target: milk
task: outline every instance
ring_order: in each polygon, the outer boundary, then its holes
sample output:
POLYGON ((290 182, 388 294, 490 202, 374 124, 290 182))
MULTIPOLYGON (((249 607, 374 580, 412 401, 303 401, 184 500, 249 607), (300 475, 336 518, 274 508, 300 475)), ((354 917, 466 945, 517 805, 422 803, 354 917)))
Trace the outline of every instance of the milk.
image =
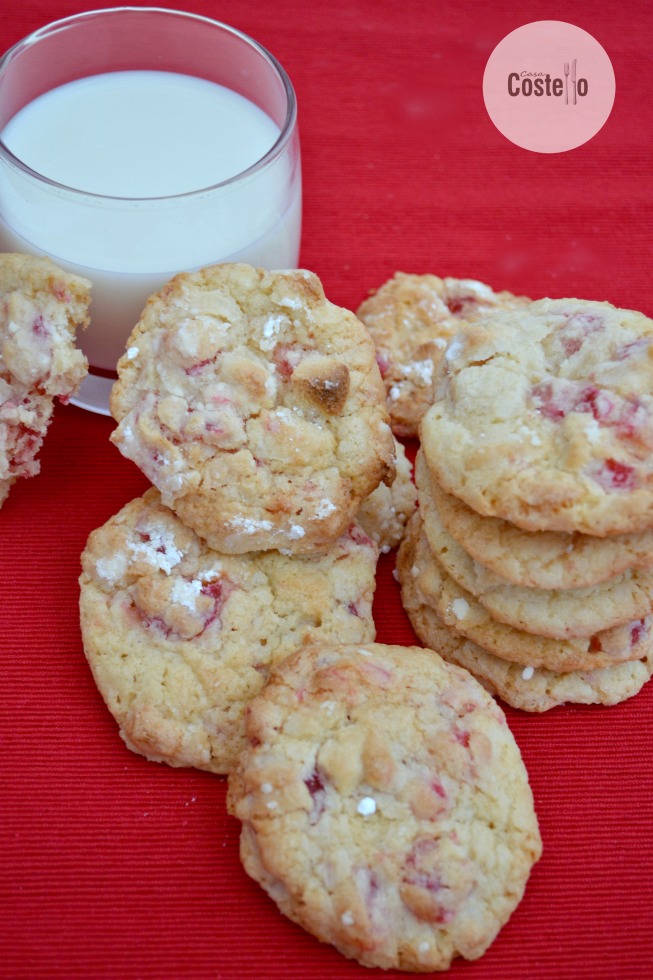
POLYGON ((91 76, 59 87, 34 100, 8 123, 1 136, 6 144, 27 165, 53 180, 87 192, 131 198, 170 196, 211 186, 240 173, 261 158, 274 145, 280 130, 262 110, 236 92, 203 79, 168 72, 126 71, 91 76))
POLYGON ((113 370, 148 295, 177 272, 220 261, 240 260, 268 268, 289 268, 297 265, 301 222, 301 182, 298 153, 280 153, 262 166, 253 166, 275 145, 281 130, 258 106, 224 86, 186 75, 152 71, 122 71, 88 77, 58 87, 29 103, 10 120, 0 135, 7 146, 28 167, 55 183, 40 180, 5 160, 0 169, 0 249, 48 254, 60 265, 93 281, 92 324, 81 344, 94 368, 113 370), (216 187, 239 174, 241 178, 216 187))

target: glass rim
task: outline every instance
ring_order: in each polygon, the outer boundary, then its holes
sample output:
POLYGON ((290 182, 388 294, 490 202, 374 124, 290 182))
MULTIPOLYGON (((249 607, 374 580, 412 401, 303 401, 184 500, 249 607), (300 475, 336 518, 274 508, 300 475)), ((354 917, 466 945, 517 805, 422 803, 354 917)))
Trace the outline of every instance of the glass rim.
POLYGON ((49 23, 25 36, 9 48, 0 58, 0 75, 8 62, 33 44, 77 22, 103 15, 121 15, 135 13, 154 13, 201 22, 213 28, 217 28, 243 41, 265 59, 282 82, 286 98, 286 116, 278 138, 265 154, 247 168, 220 182, 175 194, 130 197, 88 191, 56 181, 35 170, 13 153, 0 136, 0 159, 4 157, 8 162, 30 177, 57 190, 88 200, 132 203, 170 202, 203 195, 234 184, 264 169, 284 152, 293 135, 297 117, 297 104, 294 89, 287 73, 279 61, 265 47, 245 33, 222 22, 202 15, 180 10, 150 6, 145 7, 119 6, 81 12, 49 23))

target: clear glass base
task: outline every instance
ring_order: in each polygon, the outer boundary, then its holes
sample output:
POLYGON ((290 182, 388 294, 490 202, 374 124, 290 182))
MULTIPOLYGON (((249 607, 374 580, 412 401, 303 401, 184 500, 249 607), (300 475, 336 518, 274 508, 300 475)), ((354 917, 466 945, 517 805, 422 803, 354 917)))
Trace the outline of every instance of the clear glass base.
POLYGON ((76 406, 98 414, 110 417, 109 403, 110 393, 114 383, 113 379, 99 376, 89 373, 81 384, 78 393, 70 399, 70 403, 76 406))

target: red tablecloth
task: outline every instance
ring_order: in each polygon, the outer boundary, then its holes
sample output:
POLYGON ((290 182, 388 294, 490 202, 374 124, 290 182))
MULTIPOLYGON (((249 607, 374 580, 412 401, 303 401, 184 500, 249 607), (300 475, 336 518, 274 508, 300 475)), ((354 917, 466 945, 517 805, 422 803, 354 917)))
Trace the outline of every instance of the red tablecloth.
MULTIPOLYGON (((321 275, 329 299, 351 308, 397 270, 468 276, 535 297, 574 295, 653 312, 651 265, 651 92, 653 9, 646 0, 625 3, 492 0, 334 0, 327 4, 282 0, 199 0, 171 4, 228 22, 261 40, 287 67, 298 94, 305 186, 303 265, 321 275), (516 148, 496 131, 484 109, 481 84, 486 59, 499 40, 515 27, 544 17, 569 21, 592 33, 610 54, 618 83, 615 107, 605 127, 587 144, 568 153, 541 155, 516 148)), ((5 977, 235 978, 362 977, 369 973, 290 924, 240 868, 237 852, 238 826, 225 812, 223 778, 149 763, 125 749, 92 681, 82 651, 77 612, 79 556, 88 533, 146 487, 146 479, 107 442, 113 423, 73 407, 59 408, 41 457, 42 475, 15 486, 0 514, 0 735, 0 976, 5 977)), ((559 708, 542 716, 506 711, 529 770, 544 841, 544 855, 533 874, 523 902, 482 961, 455 964, 450 974, 478 978, 644 978, 653 974, 652 684, 632 700, 613 708, 559 708)), ((0 48, 6 48, 33 28, 97 4, 4 0, 0 25, 0 48)), ((387 556, 380 568, 376 608, 380 641, 413 642, 387 556)))

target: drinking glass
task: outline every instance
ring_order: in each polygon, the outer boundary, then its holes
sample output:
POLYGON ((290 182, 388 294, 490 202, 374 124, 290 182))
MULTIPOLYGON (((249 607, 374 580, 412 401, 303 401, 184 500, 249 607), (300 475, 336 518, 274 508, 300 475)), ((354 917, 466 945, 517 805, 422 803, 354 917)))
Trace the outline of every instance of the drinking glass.
POLYGON ((297 267, 301 229, 301 167, 295 95, 290 80, 280 63, 259 43, 234 28, 199 15, 153 7, 120 7, 83 13, 51 23, 18 42, 0 58, 0 250, 46 254, 63 268, 86 277, 92 281, 91 326, 78 340, 91 365, 75 404, 108 415, 108 399, 117 361, 149 295, 161 287, 175 273, 222 261, 243 261, 268 269, 297 267), (115 71, 178 72, 225 86, 256 105, 278 126, 279 134, 271 149, 240 173, 207 186, 168 196, 124 197, 93 193, 52 180, 17 157, 2 140, 2 129, 21 108, 54 88, 85 77, 115 71))

